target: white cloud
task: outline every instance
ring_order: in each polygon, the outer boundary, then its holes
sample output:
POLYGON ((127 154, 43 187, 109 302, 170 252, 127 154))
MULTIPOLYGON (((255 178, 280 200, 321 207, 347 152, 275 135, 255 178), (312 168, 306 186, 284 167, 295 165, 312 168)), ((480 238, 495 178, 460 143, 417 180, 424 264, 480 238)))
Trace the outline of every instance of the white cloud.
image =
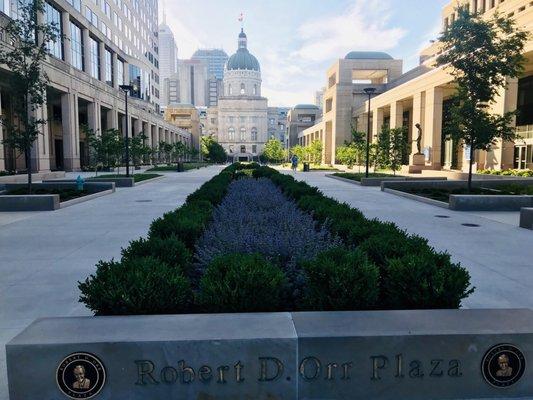
POLYGON ((298 31, 303 45, 292 55, 308 60, 321 61, 341 58, 348 52, 354 50, 388 50, 394 48, 405 35, 406 31, 400 28, 389 27, 391 6, 389 1, 377 0, 354 0, 345 13, 309 21, 300 26, 298 31))

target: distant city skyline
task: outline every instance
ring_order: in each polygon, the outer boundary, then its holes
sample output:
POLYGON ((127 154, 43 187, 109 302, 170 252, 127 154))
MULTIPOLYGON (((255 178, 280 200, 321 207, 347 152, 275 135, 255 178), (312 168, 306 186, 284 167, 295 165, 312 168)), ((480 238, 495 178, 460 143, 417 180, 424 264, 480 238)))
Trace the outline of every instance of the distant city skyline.
POLYGON ((277 106, 293 106, 299 103, 314 103, 315 93, 325 85, 326 71, 336 60, 353 50, 367 50, 386 51, 396 58, 404 59, 404 72, 418 65, 418 52, 432 40, 437 37, 441 26, 441 10, 448 0, 403 0, 400 8, 397 0, 334 0, 319 3, 308 0, 294 0, 289 8, 283 0, 273 0, 269 2, 252 2, 241 0, 228 0, 222 3, 216 0, 161 0, 160 8, 161 16, 165 9, 167 23, 174 33, 181 58, 190 58, 197 49, 221 48, 230 54, 234 46, 235 35, 240 29, 239 14, 244 13, 244 25, 251 43, 251 50, 261 62, 263 76, 263 92, 270 100, 269 104, 277 106))

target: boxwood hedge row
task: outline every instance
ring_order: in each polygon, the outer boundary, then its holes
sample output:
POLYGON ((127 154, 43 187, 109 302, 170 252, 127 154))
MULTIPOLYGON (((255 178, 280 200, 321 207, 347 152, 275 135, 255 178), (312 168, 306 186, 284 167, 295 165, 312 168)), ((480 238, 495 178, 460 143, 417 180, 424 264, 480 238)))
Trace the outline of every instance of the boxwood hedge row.
POLYGON ((237 163, 227 168, 189 196, 184 206, 153 221, 147 238, 134 241, 123 251, 121 261, 100 262, 95 273, 79 284, 82 302, 97 315, 165 314, 201 312, 246 312, 300 310, 350 310, 458 308, 463 300, 472 293, 469 274, 463 267, 451 261, 449 254, 439 252, 429 246, 427 240, 418 236, 410 235, 393 224, 365 218, 360 211, 325 196, 317 189, 268 167, 237 163), (288 277, 275 261, 267 258, 258 250, 257 254, 226 254, 215 259, 200 273, 194 266, 194 251, 198 240, 211 222, 214 208, 222 202, 232 180, 251 177, 269 179, 281 189, 284 195, 296 202, 300 209, 311 214, 320 226, 325 226, 341 240, 341 244, 320 254, 314 259, 301 262, 297 266, 305 280, 302 292, 295 298, 287 287, 288 277))

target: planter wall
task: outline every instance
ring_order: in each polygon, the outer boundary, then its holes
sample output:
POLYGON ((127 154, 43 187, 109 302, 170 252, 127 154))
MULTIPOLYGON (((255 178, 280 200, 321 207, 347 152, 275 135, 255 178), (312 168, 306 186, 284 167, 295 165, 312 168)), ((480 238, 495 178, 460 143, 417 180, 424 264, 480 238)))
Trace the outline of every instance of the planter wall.
POLYGON ((0 195, 0 211, 16 212, 19 211, 52 211, 60 208, 60 200, 59 195, 0 195))
MULTIPOLYGON (((430 180, 414 181, 384 181, 381 185, 383 191, 385 188, 397 190, 433 188, 440 189, 444 188, 449 189, 458 189, 467 187, 467 181, 458 181, 452 180, 446 181, 431 179, 430 180)), ((533 178, 516 178, 514 179, 502 179, 496 180, 474 181, 472 183, 473 187, 493 188, 497 189, 499 187, 514 184, 526 186, 533 185, 533 178)))
POLYGON ((533 207, 533 196, 494 195, 450 195, 449 207, 451 210, 462 211, 519 211, 524 207, 533 207))
POLYGON ((520 218, 520 227, 527 229, 533 230, 533 208, 523 208, 521 209, 520 218))
MULTIPOLYGON (((131 187, 135 186, 134 178, 101 178, 89 178, 85 179, 85 184, 94 183, 114 183, 116 187, 131 187)), ((67 183, 72 184, 77 181, 74 179, 63 179, 61 180, 43 181, 43 183, 67 183)))

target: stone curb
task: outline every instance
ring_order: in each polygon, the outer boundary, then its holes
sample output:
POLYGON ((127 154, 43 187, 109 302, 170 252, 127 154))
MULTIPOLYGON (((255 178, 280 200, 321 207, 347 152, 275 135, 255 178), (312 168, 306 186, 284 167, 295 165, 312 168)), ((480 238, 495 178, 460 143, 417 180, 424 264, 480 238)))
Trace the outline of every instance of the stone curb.
POLYGON ((140 182, 134 183, 134 187, 136 187, 144 184, 151 183, 158 180, 161 180, 166 177, 164 176, 165 175, 153 178, 146 180, 140 182))
POLYGON ((60 209, 66 208, 72 206, 101 197, 115 192, 115 188, 111 189, 105 190, 104 191, 95 193, 63 202, 60 203, 60 209))
POLYGON ((328 175, 324 175, 328 178, 334 179, 337 180, 356 185, 361 186, 361 183, 358 181, 353 180, 341 177, 335 176, 330 174, 328 175))
POLYGON ((409 199, 424 203, 442 208, 449 209, 449 204, 447 203, 417 195, 396 190, 387 188, 382 188, 382 191, 388 193, 409 199))

